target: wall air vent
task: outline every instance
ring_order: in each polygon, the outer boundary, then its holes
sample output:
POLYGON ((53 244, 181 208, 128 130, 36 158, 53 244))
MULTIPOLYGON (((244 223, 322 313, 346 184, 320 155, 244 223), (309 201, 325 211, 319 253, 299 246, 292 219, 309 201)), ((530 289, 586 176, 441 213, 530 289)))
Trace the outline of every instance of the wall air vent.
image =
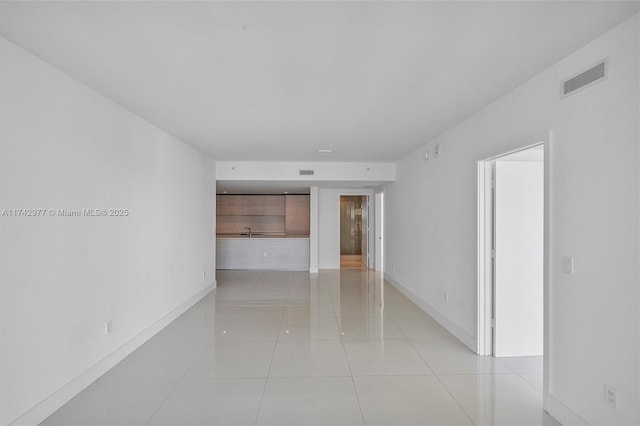
POLYGON ((311 176, 314 175, 314 170, 299 170, 299 175, 311 176))
POLYGON ((588 69, 562 82, 562 96, 565 97, 587 87, 605 79, 607 74, 607 60, 605 59, 588 69))

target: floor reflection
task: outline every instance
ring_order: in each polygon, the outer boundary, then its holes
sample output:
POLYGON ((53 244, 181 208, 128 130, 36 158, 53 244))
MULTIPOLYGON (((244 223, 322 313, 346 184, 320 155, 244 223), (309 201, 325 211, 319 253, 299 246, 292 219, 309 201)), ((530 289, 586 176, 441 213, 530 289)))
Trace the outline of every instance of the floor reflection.
POLYGON ((218 271, 218 288, 46 420, 45 424, 84 425, 107 424, 237 424, 245 425, 357 424, 386 425, 401 424, 440 425, 489 424, 522 425, 558 424, 542 411, 540 359, 499 359, 477 356, 394 288, 384 283, 380 273, 364 269, 322 270, 318 275, 301 272, 218 271))

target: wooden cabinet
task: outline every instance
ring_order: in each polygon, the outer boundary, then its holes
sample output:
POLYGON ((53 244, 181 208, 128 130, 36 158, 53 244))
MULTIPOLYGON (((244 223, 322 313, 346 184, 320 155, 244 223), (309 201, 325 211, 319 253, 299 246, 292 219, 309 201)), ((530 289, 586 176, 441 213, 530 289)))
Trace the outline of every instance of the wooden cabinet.
POLYGON ((281 216, 285 215, 285 196, 279 195, 266 195, 263 197, 264 201, 264 215, 276 215, 281 216))
POLYGON ((309 195, 216 195, 218 221, 217 226, 219 234, 232 234, 244 232, 246 227, 251 227, 253 232, 259 233, 309 235, 310 228, 309 223, 309 195))
POLYGON ((217 215, 222 216, 236 215, 241 216, 284 216, 286 212, 285 209, 285 195, 217 195, 216 199, 217 203, 217 215))
POLYGON ((309 195, 286 195, 285 208, 285 232, 288 234, 295 234, 308 235, 310 231, 310 209, 309 205, 310 201, 309 195))
POLYGON ((264 215, 264 197, 257 195, 243 195, 242 211, 242 215, 249 216, 264 215))
POLYGON ((220 215, 224 216, 233 215, 243 215, 243 195, 225 195, 220 197, 220 202, 218 211, 220 215))

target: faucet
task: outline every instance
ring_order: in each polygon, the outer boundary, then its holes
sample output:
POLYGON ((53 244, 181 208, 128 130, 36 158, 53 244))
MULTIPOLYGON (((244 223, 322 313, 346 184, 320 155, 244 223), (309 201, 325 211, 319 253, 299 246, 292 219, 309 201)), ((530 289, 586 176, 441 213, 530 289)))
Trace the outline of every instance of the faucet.
POLYGON ((252 232, 250 227, 245 227, 243 228, 248 230, 248 238, 251 238, 252 236, 252 232))

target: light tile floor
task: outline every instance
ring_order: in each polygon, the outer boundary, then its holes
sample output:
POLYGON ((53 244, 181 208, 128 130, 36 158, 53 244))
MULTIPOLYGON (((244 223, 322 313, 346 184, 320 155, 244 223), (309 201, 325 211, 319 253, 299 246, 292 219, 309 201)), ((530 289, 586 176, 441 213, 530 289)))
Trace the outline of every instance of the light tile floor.
POLYGON ((478 357, 390 285, 382 283, 380 273, 364 270, 330 270, 314 275, 298 272, 218 271, 218 288, 47 419, 45 425, 441 425, 558 425, 542 409, 542 366, 540 358, 506 358, 478 357))

